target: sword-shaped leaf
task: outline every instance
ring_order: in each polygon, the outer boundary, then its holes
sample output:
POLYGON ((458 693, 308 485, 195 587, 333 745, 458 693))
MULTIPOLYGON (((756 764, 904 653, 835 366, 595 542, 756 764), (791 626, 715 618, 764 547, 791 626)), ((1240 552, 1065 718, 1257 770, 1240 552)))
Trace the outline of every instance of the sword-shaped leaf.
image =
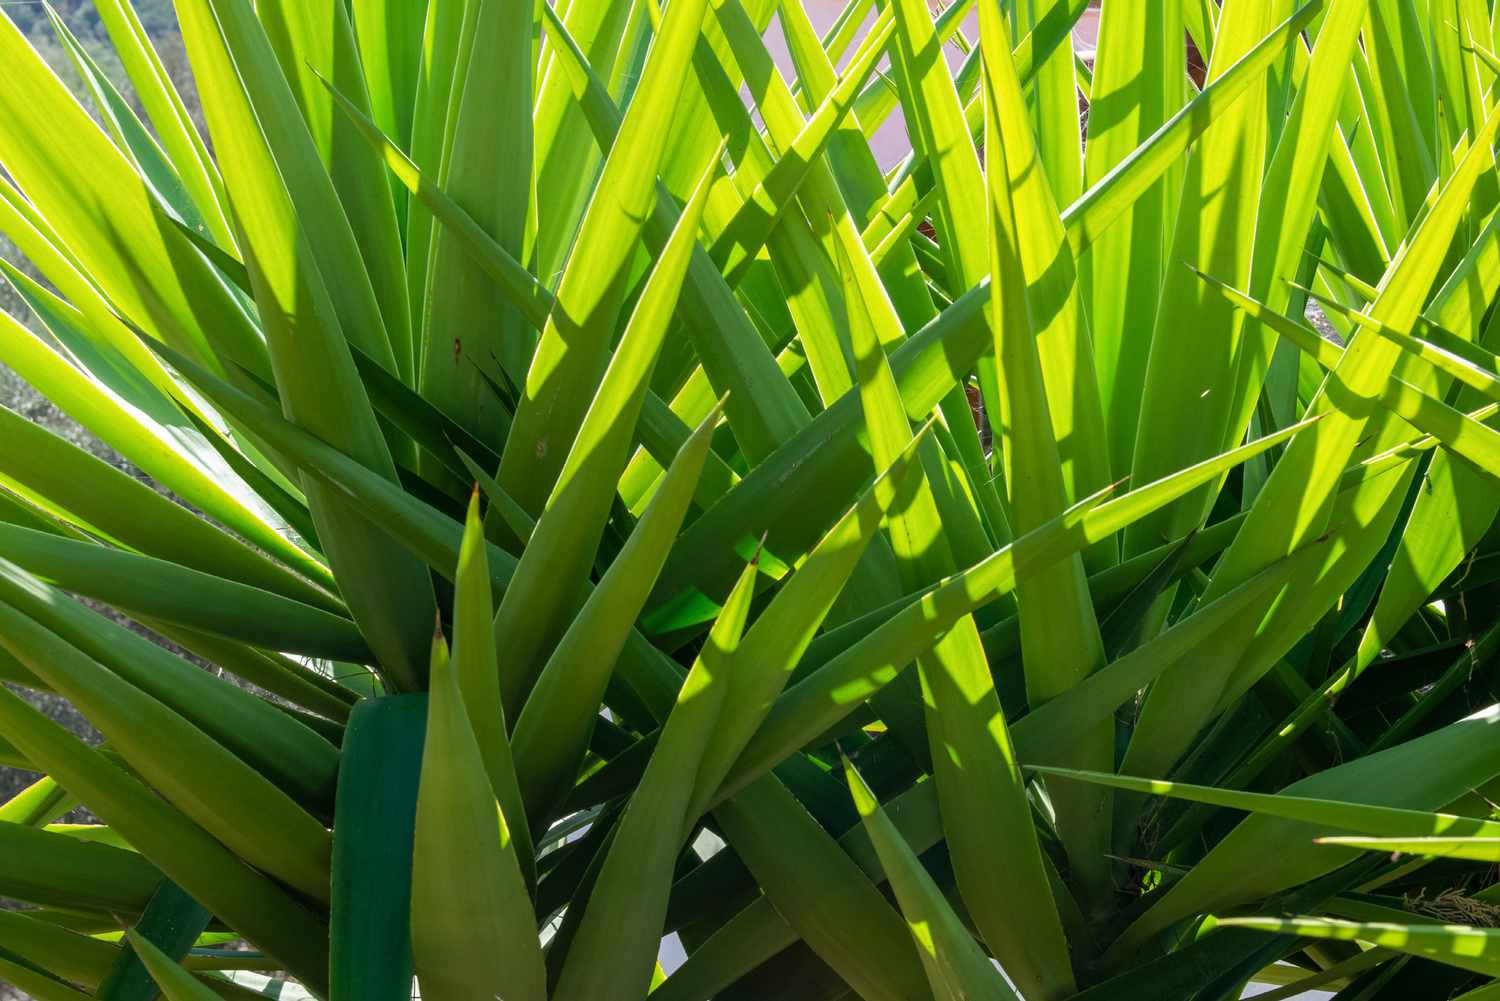
MULTIPOLYGON (((494 617, 494 643, 502 653, 502 693, 507 713, 518 717, 527 696, 581 604, 582 595, 634 437, 637 420, 680 295, 711 184, 719 166, 716 159, 706 171, 671 240, 662 253, 573 440, 565 463, 524 549, 512 586, 508 588, 494 617)), ((512 494, 525 507, 524 494, 512 494)))
POLYGON ((471 497, 454 582, 454 596, 452 663, 474 734, 485 763, 485 768, 516 845, 516 854, 529 884, 535 884, 534 847, 517 778, 501 695, 501 672, 492 632, 494 605, 483 524, 479 511, 479 491, 471 497))
POLYGON ((175 806, 251 864, 283 880, 314 900, 328 901, 330 839, 325 827, 266 779, 171 709, 96 663, 12 607, 0 603, 5 647, 89 717, 125 762, 175 806))
POLYGON ((546 977, 530 899, 507 820, 500 808, 441 633, 434 638, 426 738, 417 804, 411 892, 411 937, 414 963, 424 996, 443 1001, 495 996, 520 1001, 546 1001, 546 977))
POLYGON ((107 602, 132 613, 196 629, 277 651, 288 651, 340 660, 369 661, 369 648, 352 621, 322 609, 251 586, 160 560, 92 543, 75 541, 20 527, 0 524, 0 544, 10 561, 58 587, 107 602))
POLYGON ((846 757, 843 763, 852 797, 892 885, 928 975, 934 997, 946 1001, 1010 1001, 1017 996, 980 948, 902 836, 884 812, 877 798, 846 757))
POLYGON ((8 690, 0 688, 0 720, 9 738, 99 816, 121 833, 168 876, 195 896, 237 931, 286 964, 286 968, 317 990, 327 984, 327 929, 314 914, 273 881, 250 867, 204 830, 97 751, 86 746, 8 690))
POLYGON ((221 996, 196 978, 150 941, 147 937, 130 928, 126 934, 131 945, 168 1001, 215 1001, 221 996))
POLYGON ((686 514, 719 420, 717 408, 679 453, 618 556, 571 623, 545 665, 516 722, 513 744, 522 795, 530 818, 539 825, 552 820, 552 812, 571 788, 596 724, 600 702, 635 621, 686 514))
POLYGON ((558 481, 608 361, 610 341, 625 295, 624 268, 633 252, 657 195, 656 177, 664 155, 680 81, 684 77, 703 22, 708 0, 688 0, 668 6, 632 101, 628 107, 569 258, 556 305, 547 322, 528 373, 523 401, 515 416, 497 479, 527 510, 539 514, 558 481))
POLYGON ((330 1001, 409 1001, 413 976, 410 908, 415 816, 427 716, 427 695, 407 695, 364 700, 352 713, 342 749, 340 777, 341 788, 334 828, 330 925, 330 1001))
MULTIPOLYGON (((1122 933, 1110 948, 1105 961, 1115 963, 1130 956, 1157 931, 1186 916, 1243 904, 1329 872, 1349 860, 1351 853, 1314 844, 1313 838, 1329 832, 1312 823, 1253 815, 1238 826, 1122 933)), ((1317 799, 1346 799, 1356 803, 1413 810, 1432 810, 1446 805, 1500 773, 1500 707, 1493 707, 1410 742, 1319 772, 1281 789, 1285 795, 1317 799), (1437 772, 1430 766, 1434 759, 1445 763, 1437 772)))
POLYGON ((1326 918, 1227 918, 1218 920, 1218 926, 1243 928, 1329 941, 1362 942, 1408 955, 1420 957, 1489 976, 1500 976, 1500 931, 1457 925, 1358 923, 1326 918))
MULTIPOLYGON (((265 34, 245 0, 194 0, 179 7, 184 34, 239 226, 284 410, 293 421, 349 451, 394 482, 395 466, 351 356, 351 342, 394 371, 392 348, 358 247, 265 34)), ((426 637, 435 605, 428 576, 416 559, 383 536, 334 491, 304 475, 303 480, 320 540, 336 569, 345 598, 393 685, 417 690, 425 673, 426 637)))
POLYGON ((1013 588, 1018 577, 1077 552, 1138 519, 1144 512, 1156 509, 1307 427, 1305 422, 1112 500, 1089 498, 975 566, 944 581, 779 697, 719 789, 719 796, 731 794, 799 748, 828 731, 930 647, 961 618, 1013 588))
POLYGON ((746 568, 710 632, 680 692, 639 786, 632 795, 587 900, 573 903, 585 912, 570 943, 554 995, 581 1001, 644 996, 652 979, 675 863, 696 819, 690 809, 693 780, 715 728, 722 723, 733 679, 734 657, 750 609, 758 568, 752 563, 746 568))
POLYGON ((1493 833, 1482 837, 1356 837, 1352 836, 1322 837, 1315 840, 1319 844, 1352 848, 1395 855, 1408 854, 1494 863, 1500 862, 1500 837, 1493 833))

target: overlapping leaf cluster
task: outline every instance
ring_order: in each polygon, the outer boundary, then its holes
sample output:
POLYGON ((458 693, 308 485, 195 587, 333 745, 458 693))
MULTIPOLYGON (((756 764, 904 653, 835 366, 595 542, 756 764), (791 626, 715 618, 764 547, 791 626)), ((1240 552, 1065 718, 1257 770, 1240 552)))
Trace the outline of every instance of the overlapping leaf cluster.
POLYGON ((0 413, 0 762, 42 776, 0 812, 1 976, 39 999, 238 998, 295 991, 339 1001, 451 1000, 1234 999, 1253 981, 1378 1001, 1500 991, 1494 795, 1500 775, 1500 535, 1500 334, 1498 5, 1490 0, 1105 0, 1094 59, 1073 51, 1083 0, 850 0, 822 35, 805 0, 175 0, 208 134, 199 133, 128 0, 95 0, 131 87, 123 94, 54 15, 87 109, 0 12, 0 229, 22 256, 0 264, 31 318, 0 317, 0 359, 163 489, 161 493, 7 411, 0 413), (103 735, 86 745, 33 709, 16 688, 62 696, 103 735), (870 139, 899 114, 914 151, 893 168, 875 159, 870 139), (97 613, 108 605, 171 648, 97 613), (765 42, 773 24, 791 58, 780 65, 765 42), (995 431, 980 440, 971 392, 995 431), (58 823, 81 804, 98 823, 58 823))

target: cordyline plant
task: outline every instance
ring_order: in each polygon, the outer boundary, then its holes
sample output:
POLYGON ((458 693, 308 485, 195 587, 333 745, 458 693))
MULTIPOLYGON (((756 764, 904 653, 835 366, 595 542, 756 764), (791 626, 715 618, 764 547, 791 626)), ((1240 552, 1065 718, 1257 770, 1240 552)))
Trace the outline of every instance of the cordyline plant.
POLYGON ((1495 996, 1500 969, 1497 653, 1500 643, 1500 435, 1486 422, 1500 405, 1497 24, 1488 0, 1106 0, 1093 67, 1078 62, 1070 33, 1086 2, 854 0, 820 37, 802 0, 175 0, 208 132, 200 135, 127 0, 96 0, 134 96, 124 95, 55 17, 91 112, 0 15, 0 228, 25 258, 0 264, 35 323, 0 316, 0 359, 163 489, 161 493, 7 411, 0 415, 0 761, 43 775, 0 814, 0 948, 0 976, 40 1000, 290 996, 374 1000, 520 1001, 1237 999, 1251 981, 1369 1000, 1495 996), (32 708, 17 686, 67 699, 104 738, 85 744, 32 708), (915 152, 883 172, 868 139, 899 112, 915 152), (967 400, 974 385, 996 432, 987 452, 967 400), (779 69, 762 38, 777 23, 796 72, 779 69), (1187 38, 1207 60, 1201 87, 1186 72, 1187 38), (1339 336, 1321 336, 1304 318, 1313 303, 1339 336), (56 823, 81 804, 97 824, 56 823))

